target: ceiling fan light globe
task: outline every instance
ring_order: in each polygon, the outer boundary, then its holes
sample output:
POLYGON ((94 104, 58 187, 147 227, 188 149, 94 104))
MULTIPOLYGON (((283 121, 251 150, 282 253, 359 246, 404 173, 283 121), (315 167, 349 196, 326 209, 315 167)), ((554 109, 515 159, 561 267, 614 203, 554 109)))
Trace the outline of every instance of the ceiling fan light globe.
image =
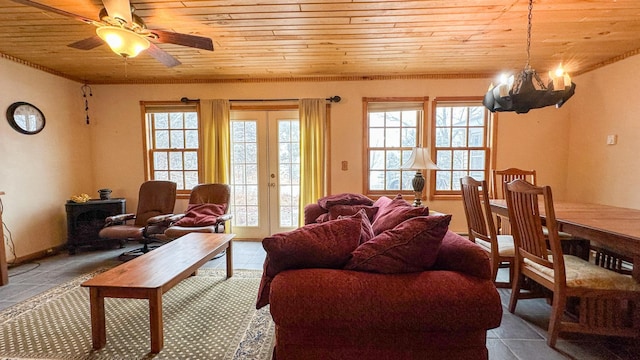
POLYGON ((150 42, 145 38, 132 31, 123 28, 112 26, 107 26, 96 29, 96 34, 107 43, 113 52, 123 57, 135 57, 141 52, 149 48, 150 42))

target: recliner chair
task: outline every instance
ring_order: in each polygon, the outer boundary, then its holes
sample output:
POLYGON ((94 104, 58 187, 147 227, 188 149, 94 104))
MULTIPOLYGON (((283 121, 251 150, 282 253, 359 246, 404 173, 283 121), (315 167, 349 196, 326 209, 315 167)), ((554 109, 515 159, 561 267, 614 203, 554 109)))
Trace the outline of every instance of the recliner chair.
POLYGON ((224 232, 226 224, 233 216, 229 213, 230 191, 230 186, 226 184, 213 183, 196 185, 192 190, 189 201, 189 206, 186 213, 172 216, 167 219, 170 221, 169 227, 164 231, 164 235, 169 239, 174 239, 192 232, 209 233, 220 233, 224 232), (207 209, 200 206, 206 204, 216 205, 207 209), (201 209, 200 214, 197 209, 201 209))
MULTIPOLYGON (((229 212, 229 206, 231 190, 229 184, 210 183, 196 185, 192 190, 189 201, 189 205, 185 214, 178 214, 167 218, 168 227, 163 233, 165 240, 172 240, 192 232, 207 233, 224 233, 227 222, 233 217, 229 212)), ((225 251, 216 256, 214 259, 222 256, 227 252, 225 251)))
POLYGON ((160 240, 153 235, 162 234, 167 227, 166 222, 166 218, 172 216, 176 198, 177 186, 175 182, 154 180, 145 182, 141 186, 139 192, 137 210, 135 214, 131 213, 123 214, 107 217, 105 220, 105 225, 99 233, 99 238, 110 239, 119 239, 123 245, 126 240, 136 240, 141 242, 145 245, 139 249, 123 253, 119 258, 123 261, 129 260, 150 251, 149 243, 160 240))

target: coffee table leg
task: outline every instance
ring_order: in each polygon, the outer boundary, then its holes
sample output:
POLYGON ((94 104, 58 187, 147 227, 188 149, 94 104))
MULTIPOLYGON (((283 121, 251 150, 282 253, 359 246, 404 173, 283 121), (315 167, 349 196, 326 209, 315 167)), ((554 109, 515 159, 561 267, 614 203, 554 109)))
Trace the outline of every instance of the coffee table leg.
POLYGON ((162 292, 160 288, 155 290, 151 290, 149 296, 150 322, 151 350, 152 353, 159 353, 163 347, 163 329, 162 306, 162 292))
POLYGON ((92 287, 90 290, 90 305, 91 321, 92 335, 93 349, 97 350, 103 348, 106 343, 106 328, 105 319, 104 298, 101 294, 99 289, 92 287))
POLYGON ((228 244, 228 248, 226 250, 226 256, 227 274, 227 278, 229 278, 233 276, 233 256, 232 247, 233 241, 229 240, 228 244))

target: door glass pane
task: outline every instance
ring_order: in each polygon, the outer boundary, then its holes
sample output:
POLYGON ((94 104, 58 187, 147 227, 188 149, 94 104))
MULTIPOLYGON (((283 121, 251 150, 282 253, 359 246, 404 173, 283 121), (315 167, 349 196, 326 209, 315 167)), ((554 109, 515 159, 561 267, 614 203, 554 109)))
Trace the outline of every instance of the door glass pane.
POLYGON ((280 177, 279 182, 279 227, 293 227, 297 225, 298 221, 299 176, 291 176, 294 172, 299 174, 300 163, 299 162, 299 153, 293 149, 299 149, 299 136, 292 133, 299 130, 297 118, 296 120, 278 120, 278 136, 279 142, 278 147, 279 151, 278 158, 278 164, 280 177))
POLYGON ((252 227, 257 227, 259 223, 258 203, 257 144, 256 145, 257 133, 256 121, 252 120, 235 120, 230 123, 231 127, 232 143, 231 163, 233 164, 233 170, 231 178, 232 205, 230 211, 233 215, 232 222, 233 226, 252 227))

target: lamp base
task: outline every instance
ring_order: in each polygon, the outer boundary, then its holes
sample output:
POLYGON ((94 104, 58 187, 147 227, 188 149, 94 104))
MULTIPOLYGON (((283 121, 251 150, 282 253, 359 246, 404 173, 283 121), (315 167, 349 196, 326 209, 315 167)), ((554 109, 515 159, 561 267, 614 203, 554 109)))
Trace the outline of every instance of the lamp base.
POLYGON ((415 196, 414 203, 413 201, 413 206, 418 207, 422 206, 422 194, 425 182, 425 180, 420 171, 417 171, 412 181, 412 185, 414 190, 415 196))
POLYGON ((414 201, 412 205, 412 206, 417 207, 421 207, 423 206, 420 198, 422 194, 420 194, 416 193, 414 201))

